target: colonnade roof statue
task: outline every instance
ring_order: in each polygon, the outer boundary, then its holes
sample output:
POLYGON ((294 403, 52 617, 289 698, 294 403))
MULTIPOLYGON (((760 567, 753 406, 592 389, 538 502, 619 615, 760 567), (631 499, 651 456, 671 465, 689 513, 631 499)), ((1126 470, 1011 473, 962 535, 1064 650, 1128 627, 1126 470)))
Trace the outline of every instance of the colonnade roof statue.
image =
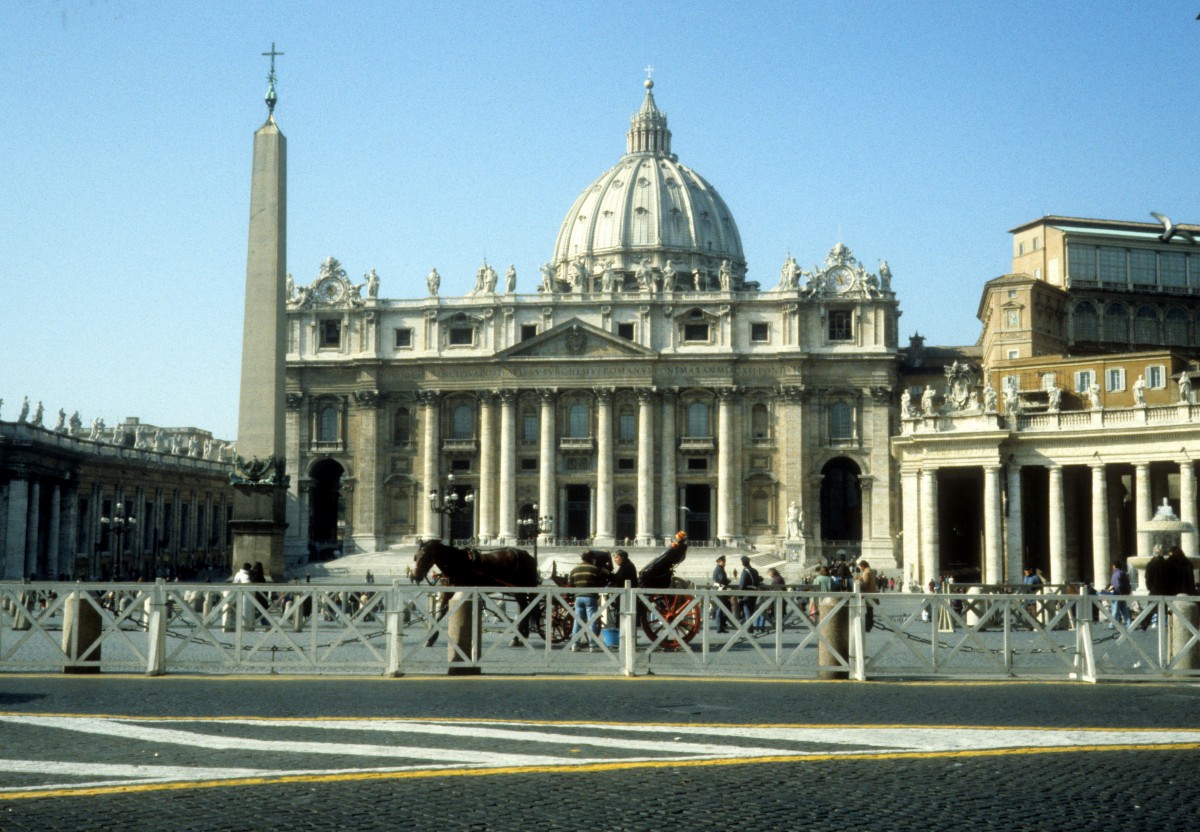
POLYGON ((707 180, 680 162, 672 150, 666 114, 658 109, 652 93, 653 81, 647 79, 643 105, 632 117, 624 156, 582 191, 567 213, 557 237, 552 261, 544 269, 542 291, 588 291, 592 283, 607 278, 616 281, 615 289, 638 287, 638 269, 646 282, 648 269, 665 292, 677 287, 664 285, 664 279, 686 281, 688 289, 744 288, 746 263, 737 226, 726 203, 707 180))

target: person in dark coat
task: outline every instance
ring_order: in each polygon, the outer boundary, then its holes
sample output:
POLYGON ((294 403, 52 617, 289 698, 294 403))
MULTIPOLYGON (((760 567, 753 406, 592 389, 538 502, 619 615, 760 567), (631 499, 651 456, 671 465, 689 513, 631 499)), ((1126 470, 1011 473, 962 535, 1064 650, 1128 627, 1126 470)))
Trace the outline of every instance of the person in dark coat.
MULTIPOLYGON (((614 549, 611 554, 613 570, 608 580, 608 586, 622 591, 627 581, 634 588, 638 587, 638 579, 637 570, 630 560, 627 552, 623 549, 614 549)), ((621 597, 618 591, 613 593, 609 609, 609 616, 610 626, 618 626, 621 610, 621 597)))
MULTIPOLYGON (((713 588, 723 590, 728 589, 731 583, 725 568, 726 560, 725 556, 721 555, 716 560, 712 576, 713 588)), ((716 617, 718 626, 717 633, 727 633, 728 625, 728 617, 725 610, 726 605, 733 610, 733 605, 729 596, 717 599, 716 617)))
POLYGON ((1195 596, 1197 591, 1193 567, 1180 547, 1172 546, 1165 561, 1169 577, 1169 588, 1173 591, 1164 594, 1195 596))

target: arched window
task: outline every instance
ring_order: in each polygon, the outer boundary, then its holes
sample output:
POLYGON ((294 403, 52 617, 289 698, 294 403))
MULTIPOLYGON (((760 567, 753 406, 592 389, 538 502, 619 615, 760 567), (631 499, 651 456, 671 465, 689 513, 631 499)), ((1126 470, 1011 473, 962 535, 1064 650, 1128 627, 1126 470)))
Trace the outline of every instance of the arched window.
POLYGON ((1098 316, 1095 306, 1088 302, 1082 302, 1076 305, 1073 315, 1074 323, 1074 339, 1080 341, 1095 341, 1099 340, 1098 316))
POLYGON ((320 408, 318 426, 318 442, 336 442, 339 438, 339 411, 337 405, 328 404, 320 408))
POLYGON ((411 431, 410 414, 407 408, 402 407, 397 409, 394 415, 393 430, 393 441, 395 445, 406 445, 410 442, 411 436, 411 431))
POLYGON ((1140 306, 1137 311, 1135 319, 1135 341, 1140 344, 1159 344, 1158 312, 1151 306, 1140 306))
POLYGON ((1129 339, 1128 316, 1126 308, 1121 303, 1112 303, 1106 307, 1104 317, 1104 341, 1111 343, 1127 343, 1129 339))
POLYGON ((830 416, 829 429, 830 441, 839 442, 852 440, 854 436, 853 423, 853 406, 846 402, 836 402, 831 405, 829 412, 830 416))
POLYGON ((452 412, 451 439, 468 439, 473 438, 473 420, 474 410, 472 406, 464 403, 454 407, 452 412))
POLYGON ((1166 343, 1170 345, 1188 345, 1189 322, 1187 312, 1179 307, 1173 307, 1166 312, 1166 343))
POLYGON ((769 436, 769 417, 768 410, 765 404, 757 403, 751 409, 751 429, 752 439, 756 441, 766 440, 769 436))
POLYGON ((585 438, 589 436, 589 411, 587 405, 581 402, 575 402, 569 406, 568 413, 567 438, 585 438))
POLYGON ((707 437, 711 436, 709 425, 709 410, 706 404, 699 402, 693 402, 687 406, 687 437, 707 437))

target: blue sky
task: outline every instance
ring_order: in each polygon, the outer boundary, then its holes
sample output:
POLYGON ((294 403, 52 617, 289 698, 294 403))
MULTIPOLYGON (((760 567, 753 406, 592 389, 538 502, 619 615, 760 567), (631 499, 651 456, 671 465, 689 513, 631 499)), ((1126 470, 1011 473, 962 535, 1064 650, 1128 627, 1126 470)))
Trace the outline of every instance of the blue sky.
POLYGON ((571 201, 623 153, 625 131, 642 98, 643 67, 653 64, 656 101, 669 116, 675 153, 719 189, 738 222, 752 278, 772 286, 788 252, 809 268, 841 240, 872 270, 888 259, 902 306, 901 334, 919 331, 936 344, 974 343, 980 286, 1010 268, 1010 228, 1045 214, 1146 220, 1150 210, 1195 223, 1197 128, 1193 101, 1200 53, 1200 4, 1177 2, 801 2, 477 3, 133 2, 129 0, 8 0, 0 5, 0 252, 5 263, 0 418, 13 420, 23 395, 44 401, 50 423, 59 407, 112 423, 130 415, 160 425, 193 425, 235 438, 252 134, 265 118, 266 50, 278 44, 278 121, 289 142, 288 267, 300 285, 313 280, 324 257, 337 256, 354 278, 375 267, 386 298, 420 296, 431 265, 443 274, 443 295, 467 292, 481 259, 518 268, 518 290, 531 290, 571 201))

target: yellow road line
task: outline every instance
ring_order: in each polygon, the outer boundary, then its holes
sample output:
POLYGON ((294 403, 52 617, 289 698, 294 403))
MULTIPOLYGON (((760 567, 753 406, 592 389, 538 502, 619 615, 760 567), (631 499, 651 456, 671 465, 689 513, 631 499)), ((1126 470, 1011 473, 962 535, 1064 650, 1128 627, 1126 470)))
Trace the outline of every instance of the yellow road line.
POLYGON ((217 788, 306 783, 344 783, 407 780, 452 777, 475 777, 531 774, 598 773, 641 769, 706 768, 742 765, 847 761, 872 761, 958 759, 1111 751, 1200 751, 1200 743, 1185 744, 1068 746, 1060 747, 1034 747, 972 751, 789 755, 764 757, 687 761, 639 761, 478 769, 467 768, 392 772, 288 775, 220 780, 110 786, 74 789, 68 788, 6 793, 0 793, 0 801, 132 794, 203 788, 217 788))

